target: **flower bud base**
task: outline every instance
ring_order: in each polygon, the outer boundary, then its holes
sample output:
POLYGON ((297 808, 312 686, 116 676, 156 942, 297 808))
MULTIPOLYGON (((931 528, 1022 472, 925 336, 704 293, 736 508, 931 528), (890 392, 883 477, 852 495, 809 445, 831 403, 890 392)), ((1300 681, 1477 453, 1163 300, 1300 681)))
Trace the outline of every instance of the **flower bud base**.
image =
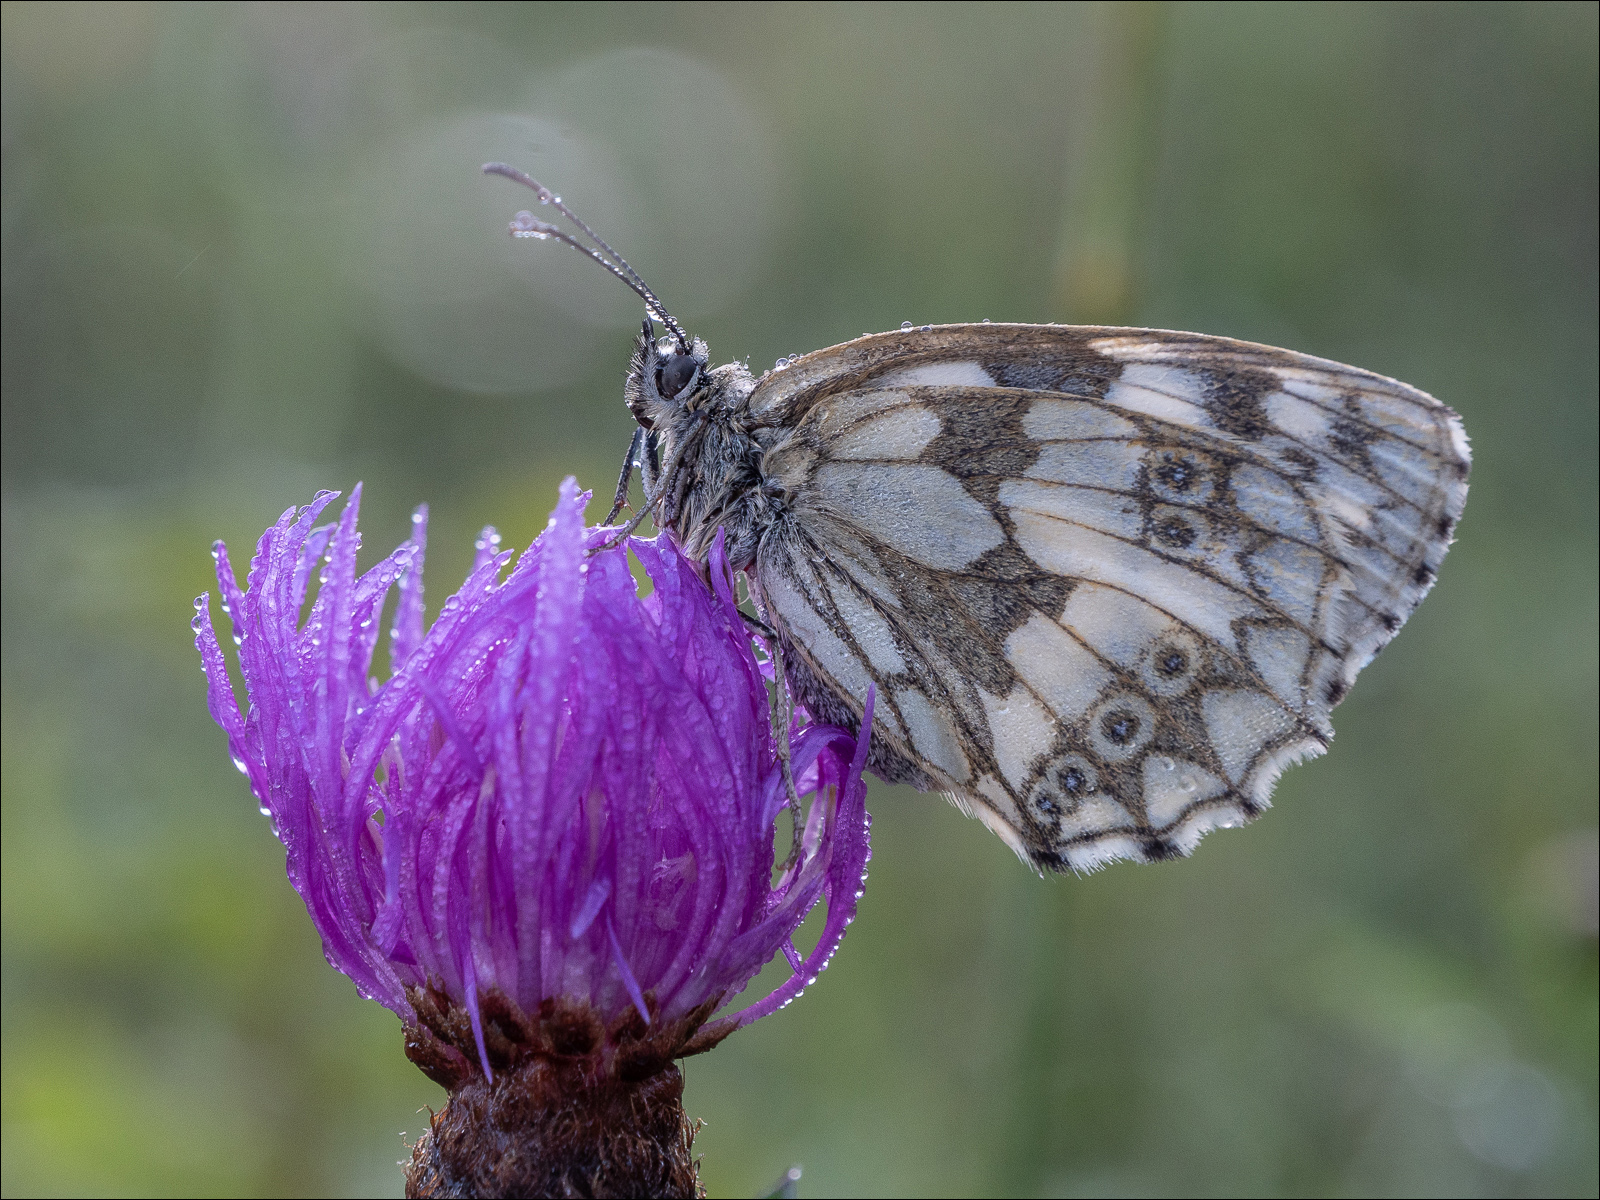
POLYGON ((671 1059, 708 1043, 702 1011, 668 1025, 648 1025, 633 1011, 606 1027, 592 1009, 569 1002, 547 1002, 529 1019, 497 992, 484 998, 485 1045, 494 1074, 492 1082, 483 1072, 463 1013, 438 992, 410 989, 419 1020, 406 1026, 407 1056, 452 1094, 415 1146, 406 1174, 408 1197, 614 1196, 691 1197, 702 1196, 691 1148, 695 1129, 682 1108, 683 1076, 671 1059))

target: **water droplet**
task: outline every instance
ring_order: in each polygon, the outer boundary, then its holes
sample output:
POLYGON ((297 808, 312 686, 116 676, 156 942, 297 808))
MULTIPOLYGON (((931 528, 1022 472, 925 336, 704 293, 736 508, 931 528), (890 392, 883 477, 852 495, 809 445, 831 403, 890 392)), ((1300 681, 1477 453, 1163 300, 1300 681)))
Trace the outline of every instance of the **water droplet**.
POLYGON ((1165 771, 1170 771, 1174 770, 1176 765, 1172 759, 1167 757, 1162 756, 1155 760, 1159 768, 1165 771))
POLYGON ((926 324, 921 327, 921 331, 926 332, 930 332, 933 328, 933 324, 926 324))
POLYGON ((987 324, 991 323, 991 319, 987 318, 983 318, 981 323, 987 324))
POLYGON ((914 324, 910 321, 903 321, 900 327, 903 332, 908 332, 912 330, 914 324))
POLYGON ((1192 793, 1198 790, 1198 781, 1192 776, 1184 776, 1180 781, 1180 786, 1185 793, 1192 793))

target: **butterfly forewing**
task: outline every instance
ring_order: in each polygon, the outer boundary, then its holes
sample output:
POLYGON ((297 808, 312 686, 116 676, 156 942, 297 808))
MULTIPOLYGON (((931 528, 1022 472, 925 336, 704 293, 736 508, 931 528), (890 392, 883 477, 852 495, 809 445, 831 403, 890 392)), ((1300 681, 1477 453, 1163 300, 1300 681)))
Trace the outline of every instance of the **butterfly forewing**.
POLYGON ((877 686, 873 760, 882 775, 948 791, 1040 866, 1092 867, 1115 857, 1156 858, 1189 852, 1206 830, 1256 816, 1283 766, 1326 748, 1330 710, 1430 587, 1465 499, 1468 452, 1458 419, 1439 402, 1406 385, 1332 362, 1227 339, 1145 330, 981 324, 877 335, 813 354, 763 378, 748 401, 755 420, 788 431, 767 453, 762 472, 785 493, 787 509, 762 538, 755 572, 769 615, 795 649, 800 690, 819 717, 858 720, 868 686, 877 686))

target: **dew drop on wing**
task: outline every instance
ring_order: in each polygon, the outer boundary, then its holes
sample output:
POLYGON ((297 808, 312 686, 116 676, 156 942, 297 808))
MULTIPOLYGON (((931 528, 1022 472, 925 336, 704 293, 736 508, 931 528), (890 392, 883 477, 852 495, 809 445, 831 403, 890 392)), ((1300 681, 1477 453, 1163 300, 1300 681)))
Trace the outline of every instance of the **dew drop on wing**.
POLYGON ((910 321, 903 321, 900 327, 903 332, 908 332, 912 330, 914 324, 910 321))

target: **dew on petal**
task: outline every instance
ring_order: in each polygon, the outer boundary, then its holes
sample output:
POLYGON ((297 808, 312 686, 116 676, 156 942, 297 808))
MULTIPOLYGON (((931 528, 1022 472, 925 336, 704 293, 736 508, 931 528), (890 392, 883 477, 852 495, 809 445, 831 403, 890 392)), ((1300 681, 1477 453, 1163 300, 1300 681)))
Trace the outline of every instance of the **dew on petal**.
MULTIPOLYGON (((828 904, 824 935, 784 988, 736 1015, 740 1025, 789 1003, 824 970, 854 914, 869 856, 864 796, 853 738, 843 730, 798 723, 789 734, 817 789, 805 799, 830 806, 803 848, 806 878, 823 880, 803 904, 784 897, 797 872, 772 885, 780 784, 765 685, 753 643, 705 580, 708 570, 734 595, 720 541, 705 564, 691 563, 668 537, 629 542, 657 586, 641 600, 623 546, 589 555, 583 496, 569 480, 543 534, 506 575, 490 566, 510 559, 491 527, 474 544, 485 577, 445 599, 430 629, 421 624, 423 508, 412 513, 415 539, 352 582, 344 567, 317 570, 318 591, 304 620, 298 597, 316 566, 360 541, 353 526, 308 528, 330 491, 268 531, 245 593, 228 592, 249 704, 230 718, 217 685, 224 668, 199 597, 194 627, 231 757, 287 850, 290 881, 302 891, 331 961, 364 995, 410 1015, 407 989, 432 984, 467 1014, 470 997, 498 988, 526 1013, 555 996, 591 1004, 609 1021, 631 1006, 650 1022, 673 1019, 716 995, 735 996, 786 943, 816 903, 828 904), (371 659, 388 589, 404 597, 389 634, 406 652, 394 673, 379 679, 371 659), (741 889, 743 917, 708 927, 680 915, 706 910, 700 888, 741 889), (393 902, 365 903, 335 880, 357 878, 398 890, 393 902), (542 837, 523 845, 522 814, 563 814, 542 837), (601 862, 614 893, 580 913, 601 862), (682 830, 693 827, 696 852, 686 856, 682 830), (540 969, 517 969, 525 948, 540 969), (718 870, 698 870, 702 853, 718 870)), ((471 1040, 457 1047, 475 1061, 480 1048, 471 1040)))

